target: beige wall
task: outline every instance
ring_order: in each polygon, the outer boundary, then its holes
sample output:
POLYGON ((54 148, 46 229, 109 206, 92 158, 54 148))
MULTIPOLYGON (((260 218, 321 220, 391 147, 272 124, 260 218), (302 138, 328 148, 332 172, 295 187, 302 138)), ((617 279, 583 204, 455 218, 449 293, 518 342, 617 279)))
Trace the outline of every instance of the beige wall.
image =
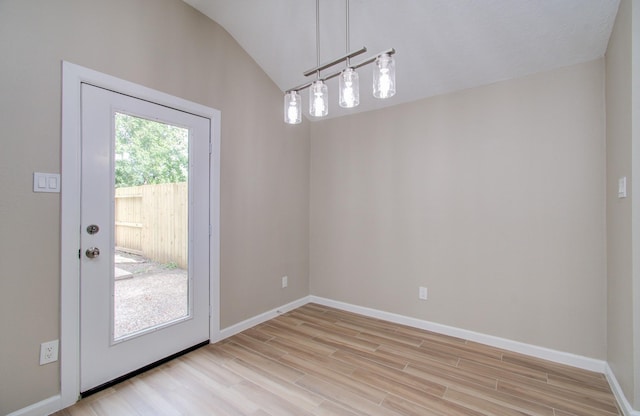
POLYGON ((606 358, 606 282, 604 189, 605 185, 603 60, 596 61, 386 109, 313 124, 311 128, 310 279, 311 294, 599 359, 606 358), (418 286, 428 286, 429 301, 418 301, 418 286))
POLYGON ((640 10, 637 3, 630 0, 622 0, 606 54, 607 161, 607 230, 608 280, 607 337, 608 343, 607 360, 627 398, 636 408, 640 408, 640 284, 640 212, 640 200, 634 196, 640 189, 640 77, 635 73, 640 64, 640 10), (627 176, 629 197, 621 200, 617 196, 618 178, 627 176))
POLYGON ((60 172, 61 64, 62 59, 221 110, 222 115, 221 232, 221 323, 223 328, 308 294, 309 126, 288 127, 282 123, 282 93, 223 29, 179 0, 0 0, 0 241, 0 414, 6 414, 59 393, 59 364, 38 366, 39 343, 59 338, 60 247, 59 194, 35 194, 31 191, 33 171, 60 172), (288 274, 290 287, 282 291, 279 278, 288 274))
POLYGON ((635 196, 632 192, 627 199, 618 199, 617 194, 617 179, 626 175, 630 191, 632 184, 632 92, 631 88, 632 74, 631 31, 632 27, 631 10, 633 2, 622 0, 606 54, 607 161, 607 231, 608 281, 607 338, 608 344, 607 359, 626 395, 631 400, 634 387, 633 372, 633 322, 632 275, 633 271, 632 258, 632 204, 635 196))

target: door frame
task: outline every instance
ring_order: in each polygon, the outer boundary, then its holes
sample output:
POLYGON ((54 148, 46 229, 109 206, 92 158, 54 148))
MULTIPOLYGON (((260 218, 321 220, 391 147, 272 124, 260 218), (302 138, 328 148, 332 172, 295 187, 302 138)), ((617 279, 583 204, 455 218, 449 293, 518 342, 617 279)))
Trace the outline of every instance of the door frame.
POLYGON ((80 243, 81 136, 81 84, 86 83, 210 119, 211 150, 210 163, 210 249, 209 253, 210 311, 209 338, 213 343, 221 339, 220 328, 220 131, 221 115, 220 111, 71 63, 62 61, 61 197, 61 241, 60 264, 61 281, 60 302, 60 373, 62 409, 78 401, 80 391, 80 261, 79 257, 80 243))

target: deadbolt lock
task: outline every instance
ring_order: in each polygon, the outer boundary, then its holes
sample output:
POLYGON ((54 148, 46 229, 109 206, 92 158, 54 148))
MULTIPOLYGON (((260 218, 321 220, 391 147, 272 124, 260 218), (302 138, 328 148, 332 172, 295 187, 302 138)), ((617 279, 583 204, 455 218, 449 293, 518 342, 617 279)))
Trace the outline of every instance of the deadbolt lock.
POLYGON ((88 226, 87 227, 86 229, 88 234, 92 235, 98 233, 99 229, 99 228, 97 225, 93 224, 88 226))

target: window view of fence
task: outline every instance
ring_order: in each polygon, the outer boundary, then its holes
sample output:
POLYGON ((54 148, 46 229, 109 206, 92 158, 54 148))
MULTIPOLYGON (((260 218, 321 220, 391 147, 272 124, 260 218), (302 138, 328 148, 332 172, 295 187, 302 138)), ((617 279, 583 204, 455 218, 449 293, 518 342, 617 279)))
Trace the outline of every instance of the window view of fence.
POLYGON ((183 128, 116 112, 115 223, 116 249, 140 255, 155 262, 170 264, 180 268, 188 269, 188 130, 183 128))
POLYGON ((115 188, 115 233, 116 249, 122 251, 139 255, 158 263, 169 264, 182 269, 188 269, 188 186, 186 182, 115 188))

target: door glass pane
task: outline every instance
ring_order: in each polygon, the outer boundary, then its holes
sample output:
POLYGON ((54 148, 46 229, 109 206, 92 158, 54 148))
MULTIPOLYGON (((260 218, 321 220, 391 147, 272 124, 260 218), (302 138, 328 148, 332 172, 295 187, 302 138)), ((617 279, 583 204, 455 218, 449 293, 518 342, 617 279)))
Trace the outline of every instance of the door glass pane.
POLYGON ((189 300, 188 255, 188 208, 189 204, 188 185, 188 129, 120 113, 115 113, 115 202, 114 211, 115 227, 113 321, 113 340, 118 340, 188 318, 190 314, 189 300))

